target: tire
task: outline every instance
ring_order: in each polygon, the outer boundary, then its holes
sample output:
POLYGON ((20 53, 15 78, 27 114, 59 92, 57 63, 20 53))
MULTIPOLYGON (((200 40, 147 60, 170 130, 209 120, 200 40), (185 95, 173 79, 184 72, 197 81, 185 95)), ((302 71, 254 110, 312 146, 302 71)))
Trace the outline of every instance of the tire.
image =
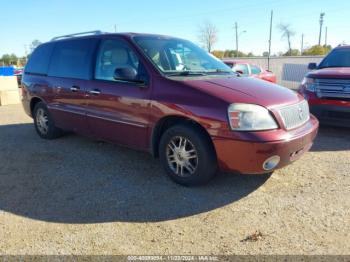
POLYGON ((194 186, 206 183, 213 178, 217 170, 217 160, 214 148, 210 140, 202 130, 193 125, 188 125, 182 124, 171 127, 165 131, 161 138, 159 146, 159 154, 162 165, 172 180, 179 184, 186 186, 194 186))
POLYGON ((36 104, 34 108, 33 113, 34 124, 36 131, 41 138, 45 139, 49 139, 49 140, 57 138, 63 135, 63 134, 62 130, 56 127, 54 123, 53 119, 45 104, 42 102, 40 102, 36 104))

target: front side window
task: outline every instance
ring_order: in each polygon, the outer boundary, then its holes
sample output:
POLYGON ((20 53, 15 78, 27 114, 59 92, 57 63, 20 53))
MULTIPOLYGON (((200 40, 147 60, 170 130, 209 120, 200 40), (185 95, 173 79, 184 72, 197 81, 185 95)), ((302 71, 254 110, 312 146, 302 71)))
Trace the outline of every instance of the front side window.
POLYGON ((336 67, 350 67, 350 50, 349 48, 346 48, 342 49, 336 49, 331 52, 322 62, 319 67, 319 68, 336 67))
POLYGON ((95 79, 99 80, 118 81, 122 80, 129 81, 136 81, 139 79, 141 82, 142 76, 146 75, 144 68, 140 62, 138 57, 136 53, 132 50, 128 43, 121 39, 118 40, 114 39, 112 40, 105 40, 101 43, 97 57, 95 72, 95 79))
POLYGON ((153 63, 159 70, 168 75, 172 75, 181 74, 185 75, 193 73, 210 74, 220 74, 224 73, 228 74, 232 74, 232 72, 228 66, 207 52, 188 41, 174 38, 156 37, 148 36, 150 37, 135 37, 134 39, 137 45, 142 49, 144 53, 153 63))
POLYGON ((243 73, 242 75, 246 76, 249 75, 249 70, 247 64, 235 64, 233 68, 231 69, 235 72, 243 73))
POLYGON ((262 72, 260 67, 253 65, 251 65, 251 73, 254 75, 258 75, 262 73, 260 72, 262 72))
POLYGON ((92 52, 94 48, 97 41, 96 39, 85 39, 83 40, 74 40, 57 42, 55 46, 51 60, 49 72, 49 76, 70 78, 83 79, 90 79, 90 69, 92 56, 92 52))

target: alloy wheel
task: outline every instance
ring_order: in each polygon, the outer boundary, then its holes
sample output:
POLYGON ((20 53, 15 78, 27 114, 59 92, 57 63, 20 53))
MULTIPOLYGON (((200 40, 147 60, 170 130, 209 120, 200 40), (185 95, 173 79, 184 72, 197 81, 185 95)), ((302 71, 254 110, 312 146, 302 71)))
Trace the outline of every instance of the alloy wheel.
POLYGON ((49 123, 48 116, 44 109, 40 108, 37 111, 36 115, 36 119, 37 127, 40 133, 44 134, 44 135, 48 133, 49 127, 49 123))
POLYGON ((168 164, 171 170, 177 175, 183 177, 188 177, 192 175, 196 172, 198 165, 198 154, 196 149, 193 143, 187 138, 181 136, 177 136, 172 138, 169 142, 167 146, 166 153, 168 164))

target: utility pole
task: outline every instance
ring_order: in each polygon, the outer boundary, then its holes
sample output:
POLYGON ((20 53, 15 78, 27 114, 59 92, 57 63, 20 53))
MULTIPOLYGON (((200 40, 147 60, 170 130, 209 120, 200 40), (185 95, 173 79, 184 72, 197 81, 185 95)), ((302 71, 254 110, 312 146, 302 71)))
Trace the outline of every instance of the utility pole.
POLYGON ((270 26, 269 42, 268 60, 268 70, 270 70, 270 65, 271 49, 272 33, 272 29, 273 15, 273 10, 271 10, 270 26))
POLYGON ((238 25, 236 21, 235 23, 235 27, 234 25, 235 30, 236 40, 236 57, 238 57, 239 47, 238 42, 239 44, 239 38, 242 34, 247 32, 246 30, 242 31, 239 34, 238 31, 238 25))
POLYGON ((236 42, 236 57, 238 57, 238 26, 236 21, 235 24, 235 28, 236 42))
POLYGON ((327 46, 328 36, 328 27, 326 27, 325 36, 325 48, 327 46))
POLYGON ((322 33, 322 28, 323 26, 325 13, 324 12, 320 14, 320 22, 319 20, 320 25, 319 40, 318 44, 320 47, 321 43, 322 33))
POLYGON ((301 43, 301 54, 300 52, 301 56, 303 55, 304 41, 304 34, 302 34, 301 43))

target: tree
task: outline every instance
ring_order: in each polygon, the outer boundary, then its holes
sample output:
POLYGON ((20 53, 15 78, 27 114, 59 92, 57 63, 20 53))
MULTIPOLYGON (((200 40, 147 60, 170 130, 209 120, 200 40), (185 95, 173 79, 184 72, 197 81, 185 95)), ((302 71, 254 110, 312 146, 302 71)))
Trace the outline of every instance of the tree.
POLYGON ((285 56, 299 56, 300 55, 300 51, 297 49, 292 49, 290 50, 284 54, 282 55, 285 56))
POLYGON ((269 56, 269 52, 268 51, 264 51, 266 52, 263 52, 263 57, 268 57, 269 56))
POLYGON ((214 45, 218 40, 218 30, 215 25, 214 25, 208 21, 203 24, 204 25, 199 26, 199 31, 198 38, 199 40, 203 45, 209 53, 210 52, 211 52, 214 45))
POLYGON ((218 58, 221 59, 222 59, 226 56, 224 56, 225 52, 220 50, 215 50, 211 52, 212 54, 213 55, 218 58))
POLYGON ((281 31, 281 37, 282 39, 286 39, 288 43, 288 50, 287 54, 290 56, 292 53, 291 43, 291 39, 295 34, 296 33, 292 30, 290 25, 288 24, 284 24, 282 23, 278 25, 279 30, 281 31))
POLYGON ((8 66, 17 64, 18 58, 15 54, 4 54, 1 58, 0 60, 2 65, 8 66))
POLYGON ((37 47, 42 43, 40 41, 36 39, 35 41, 34 39, 30 45, 30 53, 32 53, 35 49, 37 47))
POLYGON ((325 55, 329 53, 331 51, 332 47, 330 45, 324 46, 316 45, 304 50, 302 55, 311 55, 309 56, 318 55, 325 55))

